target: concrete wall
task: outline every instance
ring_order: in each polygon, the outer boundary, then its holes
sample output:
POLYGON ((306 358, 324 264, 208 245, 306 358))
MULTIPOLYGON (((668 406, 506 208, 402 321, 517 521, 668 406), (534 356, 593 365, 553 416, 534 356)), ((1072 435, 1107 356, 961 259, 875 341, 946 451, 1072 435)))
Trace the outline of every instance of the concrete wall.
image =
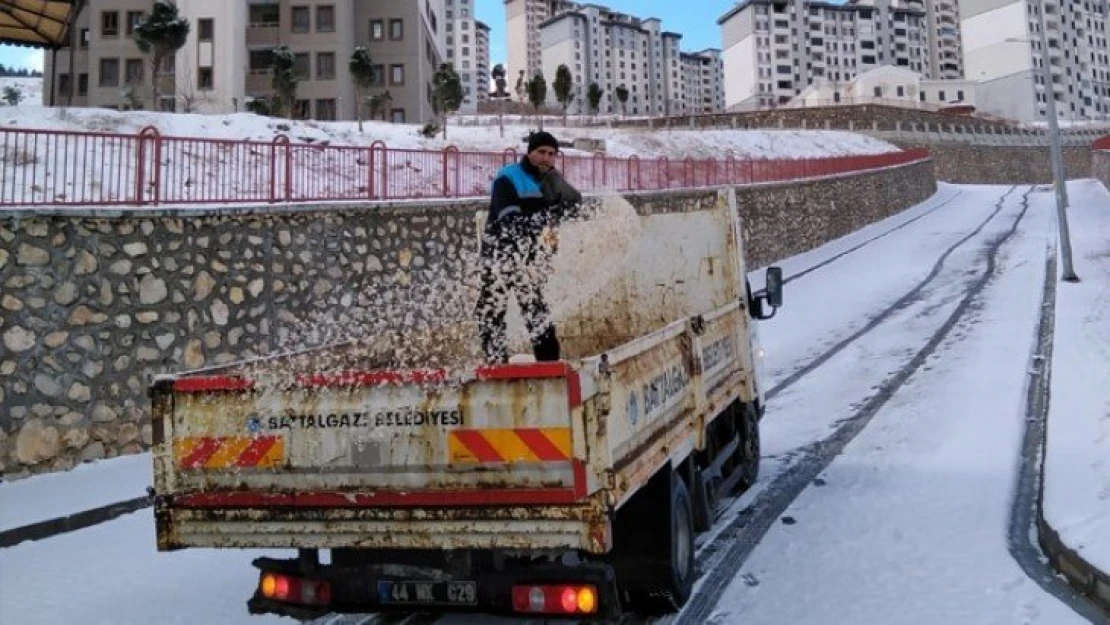
MULTIPOLYGON (((402 300, 435 307, 436 286, 444 277, 472 285, 476 242, 474 216, 485 208, 485 202, 464 201, 378 206, 187 210, 0 213, 0 470, 3 479, 68 468, 79 462, 141 451, 151 443, 146 391, 151 374, 194 368, 357 336, 365 316, 402 300)), ((739 189, 739 201, 749 240, 749 265, 754 268, 809 249, 924 200, 936 192, 931 161, 920 164, 800 184, 769 185, 739 189)), ((637 194, 629 199, 642 212, 692 209, 716 196, 713 190, 637 194)), ((442 318, 470 320, 473 292, 439 312, 442 318)))

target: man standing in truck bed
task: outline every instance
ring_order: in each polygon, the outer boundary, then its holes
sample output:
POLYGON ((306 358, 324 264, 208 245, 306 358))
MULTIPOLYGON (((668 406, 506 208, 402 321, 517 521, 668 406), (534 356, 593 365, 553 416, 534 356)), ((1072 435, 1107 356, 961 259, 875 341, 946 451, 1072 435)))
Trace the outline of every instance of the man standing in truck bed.
POLYGON ((487 362, 504 363, 508 361, 505 315, 510 291, 514 292, 523 314, 537 361, 556 361, 560 359, 560 347, 542 290, 546 280, 546 269, 540 261, 543 230, 578 214, 582 195, 567 183, 553 167, 559 148, 558 140, 550 134, 541 131, 530 135, 526 156, 519 162, 502 168, 493 181, 489 215, 482 238, 480 255, 481 287, 477 307, 480 337, 487 362))

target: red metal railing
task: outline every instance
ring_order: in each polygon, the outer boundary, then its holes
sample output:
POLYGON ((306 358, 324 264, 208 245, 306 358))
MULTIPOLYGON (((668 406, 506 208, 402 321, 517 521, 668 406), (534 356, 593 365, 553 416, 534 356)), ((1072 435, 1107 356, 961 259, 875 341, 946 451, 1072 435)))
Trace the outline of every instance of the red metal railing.
POLYGON ((1092 150, 1110 150, 1110 135, 1097 139, 1092 145, 1092 150))
MULTIPOLYGON (((461 151, 453 146, 440 151, 393 149, 379 141, 365 147, 294 143, 282 134, 267 142, 164 136, 149 127, 134 135, 0 128, 0 206, 19 207, 53 205, 74 206, 214 204, 475 197, 487 194, 492 178, 501 167, 521 157, 514 149, 499 153, 461 151)), ((800 159, 739 160, 729 156, 723 159, 617 158, 602 156, 562 156, 559 165, 568 181, 582 191, 628 191, 691 188, 730 184, 743 185, 821 177, 907 164, 930 157, 925 149, 873 155, 800 159)))

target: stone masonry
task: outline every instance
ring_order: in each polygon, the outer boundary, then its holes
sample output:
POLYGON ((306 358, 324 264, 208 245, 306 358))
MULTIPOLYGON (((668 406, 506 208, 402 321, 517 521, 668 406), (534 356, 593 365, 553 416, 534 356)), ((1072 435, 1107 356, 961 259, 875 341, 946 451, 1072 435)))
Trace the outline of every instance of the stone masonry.
POLYGON ((1110 149, 1106 150, 1097 150, 1093 152, 1092 165, 1092 176, 1100 180, 1109 191, 1110 189, 1110 149))
MULTIPOLYGON (((382 305, 398 288, 436 277, 472 278, 477 241, 473 219, 486 205, 474 200, 361 206, 230 209, 46 211, 0 213, 0 475, 4 479, 70 468, 80 462, 138 452, 151 445, 147 388, 152 374, 199 368, 329 342, 356 333, 357 324, 344 323, 338 311, 382 305), (365 294, 381 292, 385 300, 367 299, 365 294)), ((749 266, 755 268, 811 248, 926 199, 936 190, 931 161, 914 165, 799 184, 764 185, 737 190, 748 237, 749 266)), ((634 205, 672 206, 673 211, 711 199, 714 190, 638 194, 629 198, 634 205)))

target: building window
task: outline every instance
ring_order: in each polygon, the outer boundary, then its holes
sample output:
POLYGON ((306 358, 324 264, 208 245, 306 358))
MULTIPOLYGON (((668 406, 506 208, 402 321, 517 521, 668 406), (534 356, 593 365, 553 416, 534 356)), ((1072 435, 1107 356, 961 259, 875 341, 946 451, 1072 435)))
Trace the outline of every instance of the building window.
POLYGON ((317 32, 335 32, 335 9, 333 5, 317 6, 316 25, 317 32))
POLYGON ((385 38, 384 29, 384 24, 383 20, 371 20, 370 25, 370 36, 371 40, 381 40, 385 38))
POLYGON ((126 14, 126 33, 129 37, 133 35, 135 29, 144 18, 144 13, 137 11, 128 11, 126 14))
POLYGON ((273 59, 273 54, 271 50, 267 49, 255 49, 249 51, 249 70, 253 73, 264 73, 271 68, 273 59))
POLYGON ((57 75, 56 96, 68 96, 70 89, 70 77, 68 73, 62 73, 57 75))
POLYGON ((202 18, 198 20, 198 41, 212 41, 214 38, 214 22, 212 18, 202 18))
POLYGON ((960 89, 957 93, 957 100, 962 102, 963 100, 964 102, 964 92, 960 89))
POLYGON ((83 96, 87 95, 88 89, 88 73, 81 73, 78 77, 78 95, 83 96))
POLYGON ((394 64, 390 66, 390 85, 403 85, 405 82, 404 64, 394 64))
POLYGON ((296 119, 309 119, 310 117, 311 101, 307 99, 299 99, 295 101, 294 106, 293 117, 296 119))
POLYGON ((905 95, 905 87, 900 85, 896 87, 896 92, 898 97, 904 97, 905 95))
POLYGON ((944 91, 939 91, 938 94, 938 101, 942 103, 944 103, 946 99, 944 91))
POLYGON ((322 121, 335 121, 337 118, 337 114, 336 99, 318 99, 316 102, 316 119, 322 121))
POLYGON ((125 63, 125 83, 134 85, 137 84, 142 84, 144 72, 144 59, 127 59, 125 63))
POLYGON ((396 108, 391 110, 391 122, 396 123, 405 123, 405 113, 404 109, 398 109, 396 108))
POLYGON ((206 91, 214 89, 214 84, 213 69, 210 67, 201 67, 198 71, 198 89, 206 91))
POLYGON ((294 72, 298 80, 307 80, 311 79, 311 71, 309 57, 309 53, 296 53, 294 56, 294 72))
POLYGON ((276 4, 249 4, 249 25, 255 27, 275 27, 280 26, 280 7, 276 4))
POLYGON ((384 64, 372 65, 371 74, 371 85, 377 87, 385 86, 385 68, 384 64))
POLYGON ((119 60, 115 58, 101 58, 99 64, 99 86, 104 87, 119 87, 119 60))
POLYGON ((305 6, 291 6, 292 32, 297 33, 308 33, 310 30, 310 12, 309 7, 305 6))
POLYGON ((319 52, 317 56, 316 78, 319 80, 328 79, 334 79, 336 70, 335 63, 335 52, 319 52))
POLYGON ((404 38, 403 20, 399 19, 391 19, 389 22, 389 36, 391 40, 400 40, 404 38))
POLYGON ((116 11, 105 11, 101 13, 101 37, 117 37, 119 34, 119 13, 116 11))
POLYGON ((89 28, 81 28, 79 34, 79 47, 82 49, 87 49, 89 44, 89 28))

